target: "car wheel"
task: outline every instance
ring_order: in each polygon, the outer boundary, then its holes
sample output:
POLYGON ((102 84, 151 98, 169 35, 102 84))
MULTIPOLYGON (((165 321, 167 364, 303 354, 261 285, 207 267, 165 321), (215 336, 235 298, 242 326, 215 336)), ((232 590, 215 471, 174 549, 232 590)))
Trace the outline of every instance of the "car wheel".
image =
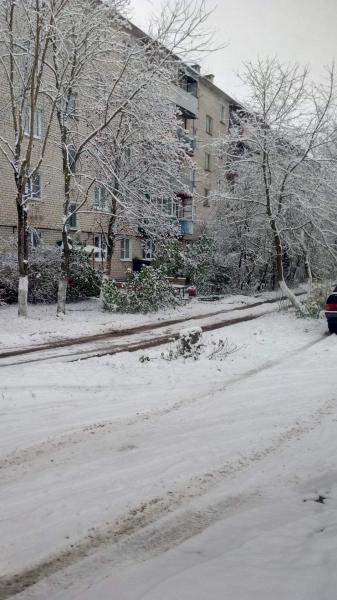
POLYGON ((332 334, 337 334, 337 330, 336 325, 329 322, 328 321, 328 325, 329 333, 332 334))

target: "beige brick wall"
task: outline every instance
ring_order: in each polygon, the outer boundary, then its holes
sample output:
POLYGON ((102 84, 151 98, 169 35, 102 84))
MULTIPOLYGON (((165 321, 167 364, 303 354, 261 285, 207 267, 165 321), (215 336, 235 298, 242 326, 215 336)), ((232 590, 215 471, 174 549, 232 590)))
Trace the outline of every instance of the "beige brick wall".
MULTIPOLYGON (((199 114, 197 120, 188 122, 196 136, 197 144, 194 159, 196 163, 195 181, 196 187, 195 217, 194 238, 198 237, 204 225, 210 218, 214 209, 210 200, 210 206, 205 206, 203 200, 205 188, 211 192, 217 190, 218 178, 215 161, 213 158, 210 172, 205 170, 205 152, 212 152, 212 144, 215 138, 228 130, 229 108, 229 98, 209 80, 201 76, 199 83, 199 114), (206 115, 212 116, 213 124, 212 136, 206 132, 206 115), (225 122, 221 121, 221 106, 225 107, 225 122)), ((42 194, 40 199, 29 203, 29 224, 41 232, 44 244, 54 246, 61 238, 63 207, 63 186, 62 159, 59 144, 59 132, 57 122, 54 118, 44 160, 40 169, 42 194)), ((17 222, 15 200, 16 191, 13 170, 4 157, 0 155, 0 236, 4 241, 8 233, 15 234, 17 222)), ((77 218, 77 234, 74 230, 71 234, 85 245, 93 245, 93 235, 101 231, 97 217, 90 211, 93 201, 93 193, 77 218)), ((0 99, 0 135, 12 143, 13 131, 10 112, 3 109, 8 103, 8 95, 5 90, 1 90, 0 99)), ((115 277, 121 278, 125 277, 127 269, 132 266, 132 261, 120 261, 120 242, 117 240, 113 263, 113 273, 115 277)), ((140 239, 130 234, 132 238, 132 258, 137 257, 142 258, 143 253, 140 239)), ((33 143, 32 168, 39 159, 42 141, 37 139, 33 143)), ((44 111, 45 128, 50 108, 46 99, 38 105, 44 111)), ((81 194, 72 190, 72 201, 79 204, 82 200, 81 194)), ((0 251, 4 245, 0 243, 0 251)))
MULTIPOLYGON (((63 188, 62 157, 58 145, 58 124, 54 121, 45 156, 40 169, 41 183, 41 199, 29 202, 28 224, 32 227, 37 229, 42 235, 42 240, 45 245, 54 245, 61 240, 63 209, 63 188)), ((1 155, 0 162, 0 252, 4 252, 8 245, 7 241, 15 239, 17 231, 17 219, 15 199, 16 193, 13 170, 8 161, 1 155)), ((71 230, 71 235, 85 245, 93 245, 94 234, 101 232, 96 215, 90 212, 94 198, 93 192, 77 217, 77 230, 71 230)), ((132 267, 132 257, 142 257, 141 243, 137 238, 133 238, 131 247, 133 252, 130 261, 120 260, 120 241, 117 240, 113 263, 113 276, 119 278, 125 278, 127 269, 132 267)), ((5 139, 12 141, 13 131, 9 114, 7 121, 3 116, 3 111, 0 115, 0 135, 5 139)), ((42 140, 35 139, 32 158, 32 168, 39 158, 42 140)), ((72 191, 72 199, 73 203, 80 203, 82 199, 78 192, 72 191)), ((41 109, 45 109, 45 121, 48 113, 47 107, 40 106, 41 109)), ((93 260, 93 264, 99 268, 98 263, 93 260)))
POLYGON ((199 113, 195 125, 197 141, 197 145, 194 158, 197 167, 196 172, 196 193, 197 191, 195 206, 195 233, 198 234, 211 217, 214 212, 215 206, 214 201, 209 200, 209 206, 205 206, 203 200, 206 188, 210 192, 215 192, 218 187, 218 180, 219 176, 213 146, 215 139, 222 136, 228 131, 229 121, 229 108, 230 104, 227 96, 211 82, 202 77, 199 82, 199 113), (211 153, 211 171, 205 171, 205 152, 211 153), (211 116, 213 126, 211 135, 206 132, 206 116, 211 116), (224 107, 225 117, 222 121, 222 105, 224 107))

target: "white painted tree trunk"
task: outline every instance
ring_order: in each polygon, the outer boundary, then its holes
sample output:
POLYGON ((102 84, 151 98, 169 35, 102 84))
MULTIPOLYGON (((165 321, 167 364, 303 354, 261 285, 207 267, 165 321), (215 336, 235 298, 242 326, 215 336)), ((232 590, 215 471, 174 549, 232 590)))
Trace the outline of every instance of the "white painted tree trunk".
POLYGON ((66 307, 67 285, 67 279, 60 277, 59 281, 58 290, 57 312, 57 316, 64 315, 66 314, 66 307))
POLYGON ((303 315, 305 314, 305 310, 303 306, 299 300, 298 300, 294 294, 288 287, 284 280, 283 281, 279 281, 279 285, 281 290, 283 294, 299 312, 303 315))
POLYGON ((307 253, 305 262, 307 275, 308 279, 308 295, 310 296, 312 292, 313 286, 313 279, 310 261, 310 260, 307 253))
POLYGON ((109 277, 108 276, 105 272, 102 277, 102 281, 100 291, 100 300, 103 305, 104 305, 103 292, 103 287, 105 283, 109 281, 109 277))
POLYGON ((20 276, 19 278, 18 297, 18 315, 20 316, 27 317, 28 315, 28 277, 26 276, 20 276))

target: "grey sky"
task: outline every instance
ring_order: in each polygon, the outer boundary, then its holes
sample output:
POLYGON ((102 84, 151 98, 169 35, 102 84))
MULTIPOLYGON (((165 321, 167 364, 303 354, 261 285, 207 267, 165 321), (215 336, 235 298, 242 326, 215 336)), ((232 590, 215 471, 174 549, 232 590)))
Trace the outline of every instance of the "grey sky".
MULTIPOLYGON (((284 62, 297 62, 310 65, 314 79, 319 78, 324 66, 330 64, 337 51, 337 0, 208 0, 209 9, 218 3, 210 20, 210 28, 216 32, 217 42, 228 42, 228 46, 217 53, 211 55, 204 60, 203 71, 215 73, 217 84, 229 93, 242 99, 243 91, 235 75, 243 61, 259 57, 277 55, 284 62)), ((158 11, 160 0, 131 0, 134 22, 144 29, 153 10, 158 11)))

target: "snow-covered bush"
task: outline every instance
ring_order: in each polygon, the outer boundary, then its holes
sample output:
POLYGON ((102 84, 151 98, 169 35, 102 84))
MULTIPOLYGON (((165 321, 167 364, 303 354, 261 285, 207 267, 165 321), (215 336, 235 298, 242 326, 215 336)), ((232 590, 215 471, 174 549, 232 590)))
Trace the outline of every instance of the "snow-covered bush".
MULTIPOLYGON (((240 347, 228 340, 227 338, 216 341, 212 340, 209 342, 204 343, 202 337, 203 333, 201 327, 192 327, 194 328, 185 329, 180 332, 178 339, 174 338, 171 339, 168 349, 164 351, 160 354, 160 358, 169 362, 181 358, 188 359, 190 358, 196 361, 202 358, 209 360, 223 361, 233 354, 240 350, 240 347)), ((159 358, 159 357, 151 357, 148 355, 141 355, 138 361, 143 364, 148 363, 159 358)))
POLYGON ((307 316, 311 318, 319 318, 321 313, 324 309, 325 304, 328 296, 330 292, 329 286, 322 284, 324 285, 316 285, 312 290, 305 304, 305 312, 304 316, 307 316))
POLYGON ((226 338, 224 340, 220 339, 218 342, 212 341, 212 349, 207 358, 210 360, 219 360, 221 361, 226 359, 226 358, 239 350, 239 347, 235 344, 231 342, 226 338))
POLYGON ((92 266, 88 254, 80 250, 76 250, 72 252, 71 257, 70 278, 67 293, 67 300, 79 300, 91 297, 99 297, 100 293, 102 277, 101 273, 92 266))
POLYGON ((55 302, 57 295, 57 288, 60 265, 60 249, 56 247, 39 248, 31 252, 29 264, 29 279, 28 300, 32 303, 50 303, 55 302))
POLYGON ((18 291, 18 275, 17 260, 16 256, 11 254, 5 255, 0 255, 0 303, 3 304, 9 303, 7 304, 13 303, 17 301, 18 291))
POLYGON ((198 360, 202 351, 203 346, 202 341, 202 329, 198 327, 186 329, 180 332, 178 340, 173 344, 171 344, 167 352, 161 352, 161 358, 170 361, 178 359, 180 357, 187 358, 191 358, 195 360, 198 360))
POLYGON ((151 266, 144 266, 139 273, 135 272, 130 273, 127 280, 122 288, 118 287, 114 281, 108 281, 103 284, 102 295, 104 306, 107 310, 114 311, 136 313, 142 313, 155 312, 164 307, 177 305, 179 301, 175 295, 173 287, 170 285, 161 269, 157 269, 151 266))
POLYGON ((161 268, 167 276, 171 276, 184 275, 186 260, 186 250, 180 241, 176 239, 169 239, 159 244, 156 249, 155 258, 152 264, 155 268, 161 268))
POLYGON ((221 261, 221 257, 216 242, 210 237, 204 235, 196 242, 189 244, 186 251, 185 264, 185 270, 186 274, 196 286, 199 293, 207 294, 212 293, 221 293, 224 289, 228 281, 228 275, 221 261))
MULTIPOLYGON (((60 249, 56 247, 40 247, 31 252, 29 263, 29 283, 28 298, 30 303, 51 303, 56 301, 61 259, 60 249)), ((81 251, 73 251, 71 265, 71 277, 69 282, 68 295, 69 300, 77 300, 100 295, 101 275, 91 265, 89 256, 81 251)), ((0 257, 0 302, 5 303, 13 303, 17 301, 18 277, 17 259, 15 254, 9 253, 0 257)))
POLYGON ((179 339, 177 345, 177 350, 179 355, 185 358, 192 358, 195 360, 197 360, 201 352, 203 346, 201 341, 202 335, 202 329, 199 327, 195 327, 193 328, 187 329, 180 332, 179 339))
POLYGON ((199 293, 207 294, 223 292, 228 280, 228 274, 222 263, 217 244, 212 238, 204 234, 198 241, 190 243, 184 246, 181 242, 175 239, 168 240, 159 246, 156 252, 154 266, 159 267, 169 276, 180 275, 184 276, 196 286, 199 293))

